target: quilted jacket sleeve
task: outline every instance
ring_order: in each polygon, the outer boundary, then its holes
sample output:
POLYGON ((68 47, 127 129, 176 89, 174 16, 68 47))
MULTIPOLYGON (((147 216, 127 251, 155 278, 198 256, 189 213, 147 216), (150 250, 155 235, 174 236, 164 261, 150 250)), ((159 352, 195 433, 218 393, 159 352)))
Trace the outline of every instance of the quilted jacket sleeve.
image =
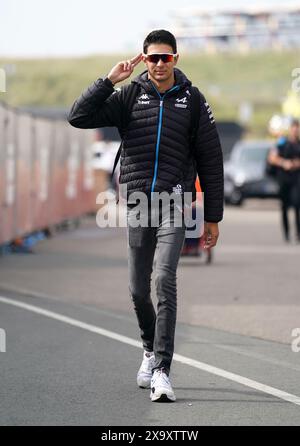
POLYGON ((114 90, 113 85, 108 78, 103 79, 99 78, 88 87, 73 104, 68 116, 68 121, 72 126, 83 129, 87 129, 98 128, 108 126, 112 126, 121 127, 122 114, 122 110, 120 90, 114 90))
POLYGON ((217 222, 221 221, 223 217, 224 199, 224 181, 223 158, 222 150, 218 133, 211 109, 204 96, 201 95, 200 123, 196 140, 196 159, 197 171, 200 181, 202 191, 204 194, 204 218, 206 222, 217 222))

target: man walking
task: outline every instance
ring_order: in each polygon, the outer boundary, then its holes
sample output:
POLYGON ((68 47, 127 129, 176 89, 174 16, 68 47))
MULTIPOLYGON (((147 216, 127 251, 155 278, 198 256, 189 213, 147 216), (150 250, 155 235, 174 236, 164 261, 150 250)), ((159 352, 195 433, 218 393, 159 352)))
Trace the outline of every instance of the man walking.
POLYGON ((290 124, 289 131, 287 138, 282 138, 278 144, 270 152, 268 158, 269 163, 277 167, 277 180, 279 184, 279 194, 281 202, 282 227, 285 240, 289 243, 290 237, 290 227, 288 213, 290 207, 294 208, 295 218, 295 230, 297 242, 300 242, 300 146, 299 129, 300 125, 298 119, 293 119, 290 124))
POLYGON ((148 198, 151 209, 153 193, 182 193, 194 191, 194 179, 193 168, 195 164, 204 196, 204 244, 207 249, 216 245, 219 236, 218 223, 223 217, 223 158, 219 139, 212 113, 203 95, 199 93, 199 115, 197 119, 197 130, 191 151, 191 139, 193 115, 192 98, 194 87, 184 74, 176 66, 178 59, 176 39, 169 31, 158 30, 150 33, 144 41, 143 52, 130 60, 120 62, 112 68, 107 77, 96 80, 73 104, 68 120, 71 125, 81 128, 96 128, 115 125, 122 133, 123 142, 120 167, 120 184, 127 186, 127 196, 129 288, 141 333, 144 350, 143 360, 137 375, 138 387, 151 388, 150 397, 152 401, 176 401, 169 377, 174 348, 177 301, 176 272, 179 258, 185 236, 185 224, 175 225, 176 206, 171 205, 169 214, 158 208, 158 226, 136 227, 131 223, 136 216, 134 208, 129 203, 132 192, 143 192, 148 198), (137 65, 143 61, 147 69, 132 81, 138 92, 132 106, 128 109, 126 98, 126 87, 114 91, 116 84, 130 77, 137 65), (151 275, 155 253, 156 257, 156 290, 158 303, 156 312, 150 296, 151 275))

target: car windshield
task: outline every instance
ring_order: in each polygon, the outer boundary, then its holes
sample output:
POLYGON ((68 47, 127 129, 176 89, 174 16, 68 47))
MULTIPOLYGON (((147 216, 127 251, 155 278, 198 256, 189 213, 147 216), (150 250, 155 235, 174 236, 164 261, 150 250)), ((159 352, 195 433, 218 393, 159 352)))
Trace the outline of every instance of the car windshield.
POLYGON ((235 153, 234 159, 235 163, 242 165, 246 165, 250 163, 260 164, 265 161, 267 156, 268 148, 262 147, 259 147, 255 148, 243 148, 239 150, 235 153))

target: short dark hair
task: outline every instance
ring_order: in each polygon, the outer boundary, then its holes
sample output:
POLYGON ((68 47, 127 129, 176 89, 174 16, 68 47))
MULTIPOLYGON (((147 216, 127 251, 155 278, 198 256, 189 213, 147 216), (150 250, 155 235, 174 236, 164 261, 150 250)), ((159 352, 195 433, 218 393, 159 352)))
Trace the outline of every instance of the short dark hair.
POLYGON ((177 52, 177 45, 176 40, 173 34, 168 31, 164 30, 154 30, 146 37, 143 44, 143 48, 144 54, 147 54, 148 49, 149 45, 154 44, 166 44, 172 47, 173 53, 176 54, 177 52))

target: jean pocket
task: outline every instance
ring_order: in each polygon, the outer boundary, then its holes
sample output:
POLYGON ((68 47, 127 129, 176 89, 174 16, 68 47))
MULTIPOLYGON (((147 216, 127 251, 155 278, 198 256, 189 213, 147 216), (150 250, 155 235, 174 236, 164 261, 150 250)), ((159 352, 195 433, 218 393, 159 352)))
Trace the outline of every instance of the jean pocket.
POLYGON ((143 228, 139 226, 140 227, 133 227, 129 226, 128 229, 128 242, 130 247, 136 247, 134 248, 140 247, 142 246, 143 230, 142 232, 143 228))

